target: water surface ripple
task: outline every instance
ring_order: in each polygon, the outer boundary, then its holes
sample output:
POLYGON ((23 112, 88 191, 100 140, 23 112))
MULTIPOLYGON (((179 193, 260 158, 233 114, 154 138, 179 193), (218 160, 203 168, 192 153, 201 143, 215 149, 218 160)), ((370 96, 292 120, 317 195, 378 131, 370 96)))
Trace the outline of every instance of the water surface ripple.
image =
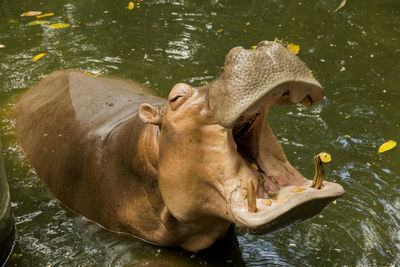
POLYGON ((146 264, 173 266, 197 266, 201 265, 234 266, 400 266, 400 151, 398 147, 382 154, 377 153, 379 145, 389 140, 400 142, 400 91, 399 87, 400 73, 400 2, 396 0, 350 1, 338 12, 333 12, 341 1, 289 1, 277 0, 257 1, 219 0, 199 1, 177 0, 144 0, 132 10, 127 9, 128 2, 114 1, 52 1, 2 0, 0 4, 0 44, 7 46, 0 49, 0 134, 11 191, 17 231, 16 244, 8 266, 139 266, 146 264), (95 73, 114 75, 135 80, 150 87, 161 96, 166 97, 174 83, 186 82, 198 87, 211 81, 221 72, 225 56, 232 47, 240 45, 248 48, 262 40, 275 38, 285 43, 291 42, 300 45, 299 57, 305 61, 325 88, 325 97, 322 102, 307 109, 299 106, 285 107, 273 107, 268 119, 273 130, 293 165, 309 178, 313 176, 312 156, 321 151, 329 152, 334 159, 326 168, 327 179, 342 184, 347 193, 311 220, 271 234, 255 236, 234 228, 226 241, 198 254, 184 252, 179 249, 160 247, 108 231, 63 207, 40 181, 27 162, 15 133, 13 106, 18 95, 53 70, 73 68, 95 73), (21 12, 39 10, 56 14, 45 19, 52 23, 69 23, 72 27, 55 30, 45 25, 27 26, 34 18, 20 17, 21 12), (38 61, 33 63, 32 58, 39 53, 47 54, 38 61))

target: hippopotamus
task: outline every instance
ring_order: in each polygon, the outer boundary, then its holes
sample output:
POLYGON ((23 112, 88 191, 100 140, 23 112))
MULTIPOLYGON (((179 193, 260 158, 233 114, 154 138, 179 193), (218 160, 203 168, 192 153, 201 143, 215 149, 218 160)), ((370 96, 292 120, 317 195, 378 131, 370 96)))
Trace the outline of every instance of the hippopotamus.
POLYGON ((51 73, 23 95, 16 104, 16 125, 27 157, 38 175, 62 203, 74 211, 112 231, 126 233, 152 243, 168 246, 177 246, 189 251, 198 251, 209 247, 217 240, 223 238, 232 223, 256 234, 265 233, 305 219, 318 213, 331 201, 345 193, 341 185, 323 180, 319 188, 310 187, 311 181, 307 179, 289 163, 279 142, 268 125, 267 116, 272 105, 289 105, 300 102, 311 104, 323 99, 322 87, 302 61, 279 42, 261 41, 255 49, 234 48, 227 54, 222 72, 216 79, 205 85, 197 88, 185 83, 177 83, 171 90, 167 100, 159 97, 151 90, 135 82, 103 75, 94 77, 77 70, 62 70, 51 73))

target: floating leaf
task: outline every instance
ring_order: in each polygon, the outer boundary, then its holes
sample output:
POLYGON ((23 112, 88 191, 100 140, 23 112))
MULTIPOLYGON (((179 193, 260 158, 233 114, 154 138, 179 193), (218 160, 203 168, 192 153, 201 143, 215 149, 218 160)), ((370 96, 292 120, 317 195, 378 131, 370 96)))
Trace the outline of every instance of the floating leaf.
POLYGON ((41 20, 35 20, 37 21, 32 21, 27 24, 27 25, 31 26, 43 24, 47 24, 50 22, 41 20))
POLYGON ((58 23, 56 24, 52 24, 48 26, 51 28, 58 29, 63 28, 70 27, 70 24, 64 23, 58 23))
POLYGON ((8 21, 11 23, 17 24, 18 22, 18 20, 14 20, 12 19, 8 21))
POLYGON ((134 3, 133 2, 129 2, 128 7, 129 11, 130 10, 134 9, 134 3))
POLYGON ((397 144, 397 142, 393 141, 390 141, 386 142, 379 147, 378 153, 382 153, 389 150, 393 149, 397 144))
POLYGON ((325 152, 322 152, 318 154, 322 162, 327 163, 329 163, 331 160, 331 156, 330 154, 325 152))
POLYGON ((297 245, 294 243, 288 243, 290 244, 288 245, 293 247, 297 245))
POLYGON ((2 44, 0 44, 0 48, 5 48, 6 46, 2 44))
POLYGON ((53 13, 48 13, 44 14, 35 16, 38 18, 42 18, 52 16, 55 14, 53 13))
POLYGON ((36 55, 32 60, 35 62, 47 54, 43 53, 39 53, 41 54, 36 55))
POLYGON ((219 33, 223 32, 224 29, 220 28, 222 29, 218 29, 217 32, 219 33))
POLYGON ((17 259, 22 257, 24 255, 22 254, 14 253, 11 255, 11 259, 17 259))
POLYGON ((42 14, 42 12, 40 11, 28 11, 30 12, 25 12, 20 15, 21 17, 30 16, 36 16, 42 14))
POLYGON ((294 43, 289 43, 287 46, 287 47, 292 53, 297 54, 298 54, 299 50, 300 50, 300 46, 298 45, 292 44, 294 43))

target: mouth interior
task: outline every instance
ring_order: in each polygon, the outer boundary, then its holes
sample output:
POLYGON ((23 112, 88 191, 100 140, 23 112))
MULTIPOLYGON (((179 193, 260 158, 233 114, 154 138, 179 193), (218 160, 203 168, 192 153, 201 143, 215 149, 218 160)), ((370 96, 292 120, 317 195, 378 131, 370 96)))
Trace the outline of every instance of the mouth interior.
MULTIPOLYGON (((273 90, 260 100, 257 105, 244 113, 236 122, 232 130, 232 135, 235 142, 237 151, 243 161, 243 167, 249 170, 245 173, 250 173, 250 177, 240 177, 244 180, 251 179, 255 190, 249 190, 247 181, 241 181, 239 188, 231 196, 232 210, 236 219, 246 227, 258 227, 269 223, 300 204, 319 199, 337 198, 344 193, 343 189, 340 185, 324 181, 320 189, 310 188, 311 181, 307 179, 289 163, 279 142, 269 127, 267 120, 268 112, 273 104, 285 105, 299 103, 309 106, 312 102, 309 92, 305 91, 293 101, 292 89, 281 87, 273 90), (255 198, 256 210, 250 210, 250 204, 247 200, 255 198), (255 192, 255 196, 249 196, 250 192, 255 192)), ((324 202, 322 207, 318 212, 328 203, 324 202)))
MULTIPOLYGON (((287 160, 282 148, 269 126, 267 120, 269 110, 273 104, 280 104, 284 101, 289 99, 289 89, 281 88, 272 92, 262 99, 258 105, 256 111, 248 112, 242 115, 235 124, 232 130, 232 134, 237 146, 237 151, 253 174, 254 183, 256 187, 257 198, 274 198, 281 188, 291 184, 296 185, 304 184, 307 180, 298 172, 293 168, 287 160)), ((306 95, 302 98, 306 99, 310 96, 306 95)))

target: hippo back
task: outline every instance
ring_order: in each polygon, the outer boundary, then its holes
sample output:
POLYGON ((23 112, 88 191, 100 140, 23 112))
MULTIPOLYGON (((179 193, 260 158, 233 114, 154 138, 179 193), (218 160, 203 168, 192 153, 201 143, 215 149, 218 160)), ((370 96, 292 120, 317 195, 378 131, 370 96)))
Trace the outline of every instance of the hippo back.
MULTIPOLYGON (((17 118, 17 127, 25 151, 30 162, 34 167, 39 177, 46 182, 53 191, 60 197, 67 188, 74 188, 77 195, 84 182, 81 178, 87 173, 91 172, 90 168, 97 168, 101 161, 104 147, 113 129, 122 124, 131 118, 136 117, 140 104, 144 102, 159 106, 164 104, 165 100, 156 96, 150 89, 134 82, 107 76, 94 77, 75 70, 55 71, 46 77, 22 96, 16 106, 17 118), (98 164, 90 164, 91 161, 98 164)), ((66 193, 69 199, 74 199, 70 191, 66 193)))

